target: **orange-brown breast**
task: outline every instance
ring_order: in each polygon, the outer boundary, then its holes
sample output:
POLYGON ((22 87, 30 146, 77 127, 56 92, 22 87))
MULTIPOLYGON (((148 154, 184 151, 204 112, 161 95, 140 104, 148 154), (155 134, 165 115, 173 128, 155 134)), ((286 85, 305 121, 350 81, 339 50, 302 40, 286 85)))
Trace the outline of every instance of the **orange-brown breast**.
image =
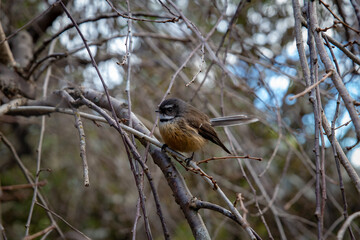
POLYGON ((204 138, 198 134, 197 130, 187 125, 184 121, 180 120, 176 120, 172 121, 166 122, 159 124, 160 135, 161 134, 164 141, 169 147, 177 151, 184 152, 193 152, 202 148, 206 142, 204 138))

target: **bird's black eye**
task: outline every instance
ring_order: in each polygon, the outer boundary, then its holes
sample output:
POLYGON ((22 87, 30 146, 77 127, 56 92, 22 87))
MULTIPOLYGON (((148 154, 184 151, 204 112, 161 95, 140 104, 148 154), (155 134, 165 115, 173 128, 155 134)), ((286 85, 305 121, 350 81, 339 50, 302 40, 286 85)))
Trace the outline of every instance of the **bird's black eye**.
POLYGON ((164 108, 165 111, 169 113, 172 113, 174 110, 174 105, 172 104, 168 104, 170 105, 165 105, 164 108))

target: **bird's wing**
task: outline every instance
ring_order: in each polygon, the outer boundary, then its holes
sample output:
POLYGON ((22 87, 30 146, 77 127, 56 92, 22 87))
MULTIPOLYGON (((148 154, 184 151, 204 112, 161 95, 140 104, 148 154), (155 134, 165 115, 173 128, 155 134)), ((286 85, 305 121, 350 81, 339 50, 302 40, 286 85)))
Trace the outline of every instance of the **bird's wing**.
POLYGON ((204 138, 218 145, 224 149, 227 153, 231 154, 230 152, 224 145, 218 137, 217 134, 214 129, 211 125, 209 118, 204 114, 199 115, 201 116, 197 115, 197 118, 193 117, 196 114, 189 114, 187 116, 187 121, 190 126, 196 130, 197 130, 198 134, 204 138))
POLYGON ((217 134, 213 128, 209 123, 205 123, 205 124, 200 125, 198 129, 198 133, 203 137, 206 139, 207 139, 223 148, 227 153, 231 154, 231 153, 224 145, 218 137, 217 134))

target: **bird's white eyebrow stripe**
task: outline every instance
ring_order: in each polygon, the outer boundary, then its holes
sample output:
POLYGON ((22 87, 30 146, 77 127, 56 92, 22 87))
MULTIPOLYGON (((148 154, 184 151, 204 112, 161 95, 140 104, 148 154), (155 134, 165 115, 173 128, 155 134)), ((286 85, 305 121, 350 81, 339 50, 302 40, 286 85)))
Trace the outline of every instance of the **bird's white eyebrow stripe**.
POLYGON ((174 104, 167 104, 169 105, 165 105, 164 108, 170 108, 174 106, 174 104))

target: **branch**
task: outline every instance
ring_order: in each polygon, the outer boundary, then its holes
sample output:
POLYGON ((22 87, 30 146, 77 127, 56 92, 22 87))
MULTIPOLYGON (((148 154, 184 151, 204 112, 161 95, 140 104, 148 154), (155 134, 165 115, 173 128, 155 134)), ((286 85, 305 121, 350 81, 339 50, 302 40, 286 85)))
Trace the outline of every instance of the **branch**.
POLYGON ((217 160, 232 159, 250 159, 258 161, 262 161, 262 158, 256 157, 252 157, 248 155, 244 156, 233 156, 217 157, 213 157, 199 161, 196 162, 197 165, 199 165, 203 163, 209 163, 207 162, 217 160))
POLYGON ((88 237, 83 233, 72 225, 59 215, 57 214, 53 211, 48 208, 44 205, 38 202, 36 202, 36 204, 44 209, 50 214, 60 219, 61 220, 68 226, 76 232, 80 234, 83 237, 88 240, 92 240, 88 237))
MULTIPOLYGON (((0 191, 9 191, 28 188, 33 188, 35 186, 35 182, 34 184, 21 184, 6 186, 2 186, 0 187, 0 191)), ((38 186, 42 186, 41 187, 46 185, 48 183, 45 181, 41 181, 37 183, 38 186)))
POLYGON ((12 100, 9 102, 0 106, 0 116, 6 114, 10 109, 15 107, 18 106, 24 105, 27 101, 27 99, 23 98, 18 98, 13 100, 12 100))
POLYGON ((312 85, 308 87, 303 91, 302 92, 295 95, 291 97, 289 97, 289 100, 293 100, 300 97, 304 96, 305 94, 309 92, 316 87, 321 83, 324 81, 333 74, 333 70, 332 70, 325 75, 324 76, 320 81, 318 81, 312 85))
POLYGON ((0 20, 0 42, 3 42, 1 43, 0 44, 0 62, 6 65, 8 65, 14 67, 16 64, 15 60, 8 43, 7 41, 3 41, 6 39, 6 35, 5 34, 0 20))
POLYGON ((90 185, 89 177, 89 173, 87 160, 86 153, 86 139, 84 129, 80 115, 79 110, 75 108, 73 109, 75 120, 75 125, 78 130, 80 142, 80 156, 83 162, 83 168, 84 182, 84 186, 87 187, 90 185))
MULTIPOLYGON (((241 225, 240 221, 239 223, 235 215, 230 211, 220 206, 209 202, 198 200, 197 198, 193 198, 190 203, 189 206, 197 211, 202 208, 212 210, 218 212, 223 215, 231 219, 240 225, 241 225)), ((256 240, 261 240, 261 238, 256 232, 252 230, 256 238, 256 240)))
POLYGON ((36 239, 36 238, 46 234, 52 231, 55 227, 54 225, 50 225, 50 226, 36 233, 25 237, 23 240, 29 240, 36 239))
POLYGON ((339 231, 337 235, 337 239, 339 240, 343 239, 344 233, 345 235, 346 228, 348 228, 349 227, 351 223, 355 218, 360 216, 360 212, 356 212, 354 213, 348 217, 348 218, 344 223, 339 231))
MULTIPOLYGON (((45 116, 41 116, 41 126, 39 140, 37 150, 36 149, 37 155, 36 168, 35 183, 32 201, 30 206, 28 218, 25 226, 26 230, 25 233, 25 237, 29 236, 30 226, 31 222, 34 208, 37 197, 38 187, 38 183, 40 178, 41 166, 42 148, 45 130, 45 116)), ((47 92, 48 84, 50 77, 52 69, 50 66, 47 70, 46 77, 45 75, 43 86, 43 95, 44 99, 47 95, 47 92)), ((49 50, 49 54, 51 54, 54 50, 55 45, 56 41, 53 41, 50 46, 49 50)))

